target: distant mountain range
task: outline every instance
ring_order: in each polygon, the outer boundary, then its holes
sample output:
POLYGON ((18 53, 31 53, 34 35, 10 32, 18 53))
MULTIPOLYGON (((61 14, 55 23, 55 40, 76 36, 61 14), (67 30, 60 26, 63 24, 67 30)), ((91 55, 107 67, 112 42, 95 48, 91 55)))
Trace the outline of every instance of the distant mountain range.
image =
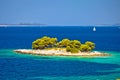
MULTIPOLYGON (((49 25, 37 23, 20 23, 16 24, 0 24, 0 26, 49 26, 49 25)), ((97 27, 102 26, 120 26, 120 23, 115 23, 117 24, 104 24, 92 25, 86 25, 87 26, 99 26, 97 27)), ((81 25, 79 25, 79 26, 83 26, 81 25)), ((58 26, 58 25, 57 24, 57 26, 58 26)), ((77 26, 78 26, 78 25, 77 25, 77 26)), ((85 26, 85 25, 84 25, 84 26, 85 26)))
POLYGON ((35 25, 45 25, 45 24, 33 23, 20 23, 18 24, 0 24, 0 26, 20 26, 18 25, 22 26, 23 24, 23 26, 28 25, 32 25, 30 26, 35 25))

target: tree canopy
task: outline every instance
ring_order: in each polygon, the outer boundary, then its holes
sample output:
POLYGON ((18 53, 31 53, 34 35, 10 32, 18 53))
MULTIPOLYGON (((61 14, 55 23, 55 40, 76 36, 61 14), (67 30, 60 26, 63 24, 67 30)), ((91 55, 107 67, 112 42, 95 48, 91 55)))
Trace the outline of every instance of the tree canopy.
POLYGON ((62 41, 58 42, 57 46, 60 47, 66 47, 70 44, 70 40, 68 39, 63 39, 62 41))
POLYGON ((80 50, 82 52, 89 51, 93 50, 95 47, 95 43, 88 41, 87 40, 84 44, 80 44, 82 43, 78 40, 71 40, 67 39, 67 38, 62 40, 58 42, 56 41, 59 39, 55 38, 51 38, 47 36, 45 36, 43 37, 38 39, 32 42, 32 48, 34 49, 38 49, 53 48, 53 47, 60 48, 66 48, 66 51, 69 52, 74 53, 78 53, 80 50))
POLYGON ((52 38, 45 36, 36 40, 32 43, 32 48, 35 49, 45 49, 46 48, 55 46, 55 45, 57 42, 57 38, 52 38))

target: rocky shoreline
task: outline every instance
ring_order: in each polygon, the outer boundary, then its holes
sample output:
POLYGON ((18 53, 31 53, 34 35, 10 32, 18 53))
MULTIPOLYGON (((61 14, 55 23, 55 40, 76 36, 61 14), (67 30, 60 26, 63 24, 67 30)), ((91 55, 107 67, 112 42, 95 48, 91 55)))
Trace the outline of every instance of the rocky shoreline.
POLYGON ((90 52, 84 52, 74 53, 66 52, 66 50, 56 50, 52 49, 48 50, 39 50, 25 49, 15 49, 17 50, 12 50, 15 52, 25 54, 30 54, 37 55, 50 56, 110 56, 110 54, 100 52, 96 51, 90 52))

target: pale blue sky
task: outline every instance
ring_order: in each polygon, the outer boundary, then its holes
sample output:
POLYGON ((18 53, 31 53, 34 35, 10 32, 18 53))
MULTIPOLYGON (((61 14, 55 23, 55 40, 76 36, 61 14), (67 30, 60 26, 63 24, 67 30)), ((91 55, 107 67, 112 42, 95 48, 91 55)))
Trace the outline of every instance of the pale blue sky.
POLYGON ((73 25, 92 25, 109 24, 113 24, 120 23, 120 0, 0 0, 0 23, 19 23, 23 22, 28 23, 28 22, 33 23, 39 23, 49 25, 56 25, 60 26, 73 25))

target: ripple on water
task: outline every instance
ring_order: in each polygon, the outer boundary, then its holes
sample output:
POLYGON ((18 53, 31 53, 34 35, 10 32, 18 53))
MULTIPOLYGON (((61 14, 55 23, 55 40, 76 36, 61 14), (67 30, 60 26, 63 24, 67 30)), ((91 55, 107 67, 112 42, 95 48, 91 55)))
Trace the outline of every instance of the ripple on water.
POLYGON ((104 80, 109 79, 114 80, 117 78, 119 78, 120 72, 120 65, 117 63, 115 62, 120 62, 118 55, 116 56, 117 53, 111 53, 115 56, 113 57, 107 57, 101 58, 103 57, 95 58, 85 58, 77 57, 77 59, 74 57, 61 57, 41 56, 43 57, 31 55, 17 54, 13 52, 8 50, 9 51, 2 51, 0 54, 0 79, 3 80, 8 80, 6 79, 13 80, 17 79, 32 80, 45 80, 49 79, 54 80, 63 80, 68 79, 72 80, 73 79, 77 80, 81 79, 84 80, 89 79, 94 80, 98 79, 99 80, 104 80), (2 58, 3 56, 7 56, 8 55, 7 59, 6 57, 2 58), (2 54, 7 54, 5 55, 4 55, 1 57, 2 54), (14 55, 14 57, 12 56, 9 55, 14 55), (107 63, 108 62, 110 63, 107 63))

